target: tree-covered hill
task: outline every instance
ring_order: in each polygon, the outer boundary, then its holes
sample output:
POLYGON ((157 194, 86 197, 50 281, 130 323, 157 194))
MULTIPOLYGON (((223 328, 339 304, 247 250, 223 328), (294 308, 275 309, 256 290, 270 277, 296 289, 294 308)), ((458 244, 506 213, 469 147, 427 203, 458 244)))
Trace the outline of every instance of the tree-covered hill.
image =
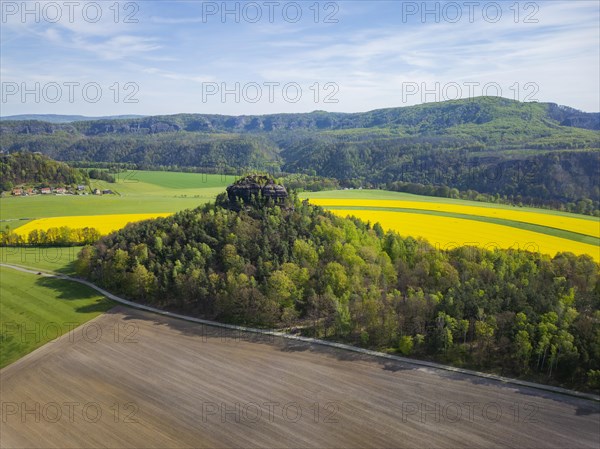
POLYGON ((87 184, 88 180, 88 176, 84 171, 74 168, 64 163, 55 161, 42 154, 26 152, 19 152, 8 154, 0 154, 0 191, 6 191, 20 185, 52 187, 57 186, 61 187, 66 185, 87 184))
POLYGON ((54 123, 50 125, 37 121, 2 121, 2 132, 21 133, 42 133, 62 131, 89 136, 104 134, 152 134, 181 131, 196 132, 216 132, 235 133, 295 130, 309 130, 314 131, 379 128, 403 128, 414 133, 425 134, 429 132, 437 135, 442 130, 466 124, 480 125, 505 121, 516 123, 520 121, 530 123, 529 128, 541 127, 554 128, 561 126, 600 131, 600 113, 588 113, 552 103, 525 103, 498 97, 479 97, 474 99, 456 100, 405 107, 382 109, 358 113, 333 113, 322 111, 307 113, 296 113, 249 116, 230 116, 210 114, 182 114, 148 117, 83 120, 71 123, 54 123))
MULTIPOLYGON (((245 203, 238 187, 212 204, 160 219, 133 224, 82 250, 77 265, 80 274, 135 301, 222 321, 265 326, 299 326, 306 334, 339 339, 374 348, 395 348, 401 352, 457 364, 570 385, 594 387, 600 368, 600 267, 589 257, 563 253, 553 257, 526 252, 465 247, 443 252, 425 243, 354 220, 339 218, 291 195, 286 197, 261 194, 245 203)), ((256 183, 261 190, 272 183, 256 183)))
POLYGON ((126 119, 84 121, 58 124, 35 121, 0 121, 0 147, 5 151, 40 151, 58 160, 71 161, 135 163, 139 168, 163 168, 198 167, 216 171, 232 171, 259 168, 331 177, 347 182, 384 186, 390 183, 416 183, 468 190, 506 197, 509 201, 535 203, 591 201, 598 210, 600 199, 599 178, 600 113, 587 113, 550 103, 524 103, 497 97, 482 97, 471 99, 376 110, 362 113, 331 113, 320 111, 302 114, 275 114, 260 116, 230 116, 199 114, 184 114, 126 119))

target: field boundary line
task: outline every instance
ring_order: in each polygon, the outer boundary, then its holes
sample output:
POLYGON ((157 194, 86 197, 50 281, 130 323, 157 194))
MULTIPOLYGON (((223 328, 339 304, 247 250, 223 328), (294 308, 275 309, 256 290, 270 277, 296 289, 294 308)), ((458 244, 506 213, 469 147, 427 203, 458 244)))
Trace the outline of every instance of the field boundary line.
POLYGON ((68 339, 73 338, 73 335, 77 335, 79 330, 83 329, 91 323, 100 319, 107 313, 103 311, 101 314, 82 323, 75 327, 70 327, 68 331, 50 340, 26 354, 1 368, 0 369, 0 376, 7 373, 9 368, 14 369, 18 368, 12 368, 20 364, 25 364, 30 358, 34 358, 37 354, 42 352, 48 344, 53 344, 57 343, 62 339, 68 339))
POLYGON ((425 361, 403 357, 341 343, 294 335, 282 332, 249 327, 229 324, 182 315, 126 300, 107 291, 86 280, 63 274, 28 268, 22 266, 0 263, 0 266, 31 274, 77 282, 93 289, 110 299, 114 301, 133 308, 150 312, 172 318, 179 319, 194 323, 251 333, 267 335, 281 338, 326 346, 376 357, 441 370, 497 381, 506 384, 527 387, 539 390, 600 402, 600 396, 559 387, 547 385, 471 370, 425 361))

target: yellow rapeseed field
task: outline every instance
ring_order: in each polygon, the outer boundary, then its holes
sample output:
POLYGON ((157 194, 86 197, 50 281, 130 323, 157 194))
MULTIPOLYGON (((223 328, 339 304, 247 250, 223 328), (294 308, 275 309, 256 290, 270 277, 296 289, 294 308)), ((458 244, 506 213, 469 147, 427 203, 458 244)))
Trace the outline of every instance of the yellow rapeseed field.
POLYGON ((145 214, 122 214, 104 215, 82 216, 70 216, 43 218, 37 219, 15 229, 15 233, 22 236, 28 236, 29 232, 35 229, 42 230, 46 230, 50 228, 66 226, 73 229, 89 227, 97 229, 103 236, 124 227, 129 223, 160 217, 168 216, 172 213, 147 213, 145 214))
POLYGON ((569 251, 575 254, 587 254, 593 257, 595 261, 600 262, 600 247, 571 240, 507 226, 466 219, 403 212, 364 210, 336 210, 330 212, 343 217, 352 215, 372 223, 379 222, 384 229, 391 229, 404 236, 422 237, 428 240, 432 245, 442 249, 449 249, 464 245, 469 245, 491 249, 496 248, 512 248, 544 253, 553 256, 558 252, 569 251))
POLYGON ((600 238, 600 223, 599 219, 589 220, 583 218, 571 217, 542 213, 486 207, 469 206, 456 204, 395 200, 343 199, 311 199, 310 203, 326 207, 361 207, 370 208, 374 207, 428 210, 496 218, 534 224, 578 233, 600 238))

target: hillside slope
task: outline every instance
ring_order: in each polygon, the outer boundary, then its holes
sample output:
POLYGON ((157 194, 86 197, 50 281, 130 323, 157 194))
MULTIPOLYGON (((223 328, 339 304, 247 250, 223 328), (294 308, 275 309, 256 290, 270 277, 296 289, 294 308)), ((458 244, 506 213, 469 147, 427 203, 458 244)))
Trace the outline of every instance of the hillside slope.
POLYGON ((79 274, 135 301, 227 322, 263 326, 299 326, 307 332, 324 337, 332 336, 360 345, 378 348, 398 348, 404 352, 484 369, 500 368, 518 374, 529 374, 574 385, 584 383, 589 369, 600 369, 598 308, 599 266, 589 257, 562 253, 553 258, 541 254, 508 250, 489 251, 464 247, 442 252, 425 242, 407 238, 360 221, 340 218, 291 196, 281 197, 271 183, 256 183, 246 177, 240 187, 221 195, 215 204, 180 212, 170 217, 133 224, 83 249, 77 262, 79 274), (257 191, 255 200, 243 201, 247 196, 236 191, 257 191))

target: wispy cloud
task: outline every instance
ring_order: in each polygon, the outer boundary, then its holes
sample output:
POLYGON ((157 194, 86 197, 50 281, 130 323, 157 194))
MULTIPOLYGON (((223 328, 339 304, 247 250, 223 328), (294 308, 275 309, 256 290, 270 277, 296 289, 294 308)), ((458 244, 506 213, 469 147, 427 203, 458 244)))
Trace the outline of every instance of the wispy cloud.
POLYGON ((156 38, 151 38, 128 35, 122 35, 96 42, 92 42, 91 40, 77 37, 72 41, 73 46, 83 51, 88 51, 93 53, 106 60, 115 60, 128 58, 141 55, 161 49, 161 46, 156 38))
MULTIPOLYGON (((423 24, 418 15, 403 22, 399 2, 339 2, 338 23, 323 23, 323 9, 316 22, 306 3, 301 21, 293 24, 276 15, 273 23, 263 19, 257 23, 222 21, 219 16, 204 21, 200 4, 196 2, 140 2, 135 24, 116 21, 108 12, 98 24, 77 20, 56 23, 12 21, 2 25, 2 77, 14 79, 66 79, 133 80, 139 83, 141 100, 136 113, 196 112, 243 113, 325 109, 350 111, 402 105, 401 83, 497 82, 505 88, 505 96, 513 95, 507 89, 516 83, 535 82, 539 87, 538 100, 554 101, 587 110, 597 110, 600 99, 598 93, 600 33, 598 26, 599 14, 597 5, 584 1, 541 1, 535 16, 537 23, 522 23, 526 12, 522 9, 516 23, 508 3, 503 3, 503 19, 493 24, 478 12, 473 23, 465 19, 458 23, 427 21, 423 24), (308 96, 297 103, 278 101, 271 103, 225 102, 201 103, 202 83, 231 83, 236 82, 298 82, 307 89, 315 83, 335 82, 339 87, 339 103, 317 104, 308 96)), ((6 104, 3 109, 58 111, 77 113, 78 104, 6 104)), ((115 113, 115 110, 100 110, 95 115, 115 113)))

